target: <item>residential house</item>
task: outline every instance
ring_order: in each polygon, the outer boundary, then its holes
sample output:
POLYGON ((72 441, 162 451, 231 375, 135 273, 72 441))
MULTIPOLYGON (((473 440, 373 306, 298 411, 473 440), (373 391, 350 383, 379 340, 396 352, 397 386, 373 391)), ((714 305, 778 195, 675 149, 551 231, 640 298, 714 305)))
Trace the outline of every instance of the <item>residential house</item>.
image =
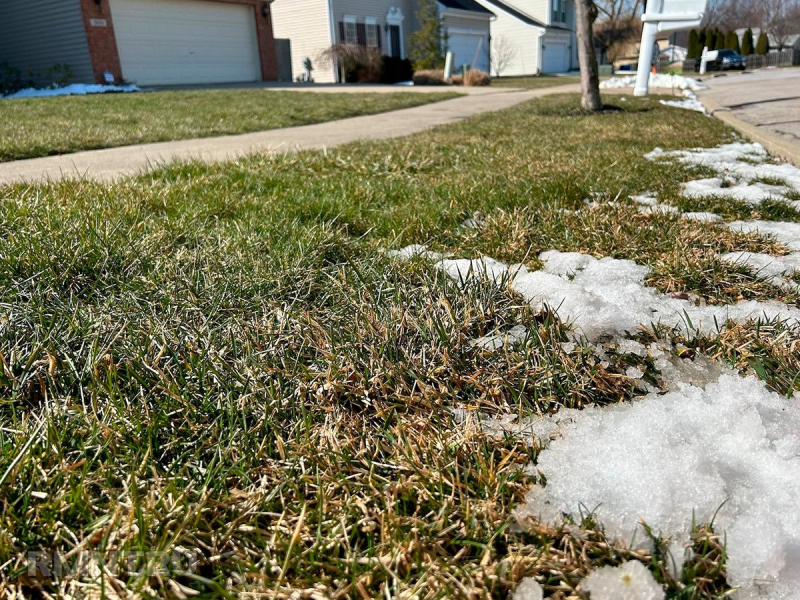
POLYGON ((129 81, 142 85, 193 84, 271 80, 278 78, 269 1, 258 0, 3 0, 0 4, 0 62, 20 70, 37 84, 47 84, 50 71, 57 65, 67 65, 73 82, 129 81))
MULTIPOLYGON (((796 53, 800 53, 800 31, 796 32, 797 33, 782 36, 779 40, 773 33, 768 34, 769 43, 771 52, 777 52, 780 48, 787 49, 794 49, 796 53)), ((761 33, 760 27, 751 29, 753 36, 753 40, 755 46, 761 33)), ((745 28, 735 30, 741 45, 746 31, 745 28)))
MULTIPOLYGON (((561 73, 577 68, 577 49, 575 29, 575 13, 574 0, 475 0, 495 14, 497 18, 491 22, 492 52, 510 52, 510 59, 502 72, 501 76, 518 76, 545 73, 561 73)), ((498 75, 495 68, 492 75, 498 75)))
MULTIPOLYGON (((338 82, 339 74, 335 66, 321 59, 322 52, 336 43, 353 43, 375 48, 389 56, 408 57, 411 35, 419 29, 417 15, 419 8, 416 0, 275 0, 272 5, 275 38, 289 40, 291 71, 295 80, 304 73, 304 60, 309 58, 314 66, 313 77, 316 82, 338 82)), ((454 65, 468 64, 473 68, 489 71, 490 22, 494 14, 475 0, 438 0, 437 4, 449 50, 454 52, 454 65)))

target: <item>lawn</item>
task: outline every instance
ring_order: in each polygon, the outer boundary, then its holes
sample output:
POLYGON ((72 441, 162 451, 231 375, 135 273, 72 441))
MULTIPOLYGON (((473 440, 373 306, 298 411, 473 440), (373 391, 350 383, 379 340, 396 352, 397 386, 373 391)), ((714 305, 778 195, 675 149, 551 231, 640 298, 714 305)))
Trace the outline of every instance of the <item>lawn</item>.
POLYGON ((581 78, 577 75, 552 76, 554 75, 541 75, 539 76, 513 76, 497 78, 492 79, 491 85, 497 87, 507 87, 531 89, 537 89, 557 86, 561 85, 578 84, 581 78))
MULTIPOLYGON (((511 436, 494 436, 458 424, 453 408, 520 417, 625 401, 642 394, 627 373, 633 359, 620 353, 600 362, 586 343, 567 348, 568 328, 552 311, 536 311, 509 288, 480 282, 461 289, 425 260, 395 261, 384 250, 422 242, 441 252, 539 265, 538 253, 552 248, 635 260, 654 269, 648 282, 663 292, 699 294, 709 305, 739 297, 797 302, 797 296, 769 284, 746 269, 721 263, 714 254, 742 247, 755 251, 781 251, 774 241, 660 214, 642 215, 626 195, 654 191, 677 202, 679 185, 698 170, 661 166, 642 157, 655 147, 711 146, 732 140, 732 130, 703 115, 663 107, 654 99, 630 99, 595 117, 582 114, 576 96, 563 94, 405 138, 283 156, 254 156, 219 165, 184 164, 108 185, 77 181, 0 188, 0 292, 4 306, 0 331, 0 565, 0 589, 26 594, 169 597, 379 598, 505 598, 524 576, 536 576, 554 598, 580 598, 576 586, 592 568, 640 558, 675 598, 715 598, 727 591, 723 540, 708 523, 696 523, 692 558, 681 576, 673 577, 662 550, 632 550, 608 541, 590 515, 575 527, 513 522, 512 511, 537 479, 526 467, 541 449, 511 436), (65 573, 57 582, 28 568, 31 550, 84 558, 86 571, 65 573), (497 353, 480 350, 470 339, 519 323, 533 332, 523 344, 497 353), (151 570, 161 564, 158 551, 176 559, 181 568, 151 570), (584 200, 605 197, 619 201, 589 211, 584 200), (469 217, 486 222, 479 230, 458 226, 469 217), (121 555, 136 557, 127 570, 116 563, 121 555)), ((731 329, 724 340, 687 340, 675 331, 643 330, 639 340, 673 343, 676 353, 707 351, 746 371, 754 359, 783 365, 765 377, 782 394, 798 388, 797 331, 731 329)), ((727 217, 800 221, 800 212, 778 204, 710 206, 714 202, 681 200, 687 210, 724 209, 727 217)), ((292 94, 291 114, 308 120, 297 104, 345 100, 292 94)), ((351 105, 374 108, 376 97, 346 97, 351 105)), ((142 97, 90 99, 97 103, 148 102, 142 97)), ((255 125, 256 102, 239 108, 255 125)), ((412 97, 380 96, 380 102, 418 101, 412 97)))
POLYGON ((0 161, 6 161, 143 143, 236 134, 317 123, 361 115, 397 110, 457 97, 454 93, 419 94, 411 92, 390 94, 326 94, 240 89, 235 90, 167 91, 131 94, 113 94, 10 100, 0 100, 0 161))

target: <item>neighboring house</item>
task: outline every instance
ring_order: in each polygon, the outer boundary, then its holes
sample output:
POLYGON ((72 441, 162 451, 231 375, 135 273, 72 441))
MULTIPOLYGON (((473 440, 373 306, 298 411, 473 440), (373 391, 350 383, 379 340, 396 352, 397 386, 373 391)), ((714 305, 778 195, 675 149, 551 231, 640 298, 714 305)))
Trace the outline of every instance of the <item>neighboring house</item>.
POLYGON ((490 24, 494 50, 498 51, 502 45, 513 49, 512 58, 501 74, 503 76, 517 76, 544 73, 561 73, 577 68, 577 48, 575 32, 574 0, 476 0, 496 14, 497 18, 490 24))
MULTIPOLYGON (((314 65, 313 77, 316 82, 337 82, 339 75, 334 65, 325 63, 320 57, 322 52, 336 43, 353 43, 372 47, 389 56, 408 57, 411 35, 420 28, 417 19, 418 5, 416 0, 276 0, 272 5, 275 38, 289 40, 292 73, 295 80, 304 73, 303 61, 309 57, 314 65)), ((490 21, 495 15, 475 0, 437 0, 438 7, 449 49, 455 54, 454 65, 468 64, 478 69, 489 71, 490 21)))
POLYGON ((128 81, 143 85, 192 84, 272 80, 278 77, 269 3, 260 0, 3 0, 0 4, 0 61, 20 70, 38 84, 48 84, 48 72, 56 65, 67 64, 74 82, 105 82, 108 73, 116 81, 128 81))
MULTIPOLYGON (((800 53, 800 32, 797 33, 786 35, 779 40, 772 34, 768 34, 769 43, 771 52, 778 52, 781 45, 785 49, 794 49, 795 51, 800 53)), ((761 33, 761 29, 757 28, 751 29, 753 36, 753 43, 756 44, 761 33)), ((747 29, 744 28, 735 30, 741 45, 746 31, 747 29)))

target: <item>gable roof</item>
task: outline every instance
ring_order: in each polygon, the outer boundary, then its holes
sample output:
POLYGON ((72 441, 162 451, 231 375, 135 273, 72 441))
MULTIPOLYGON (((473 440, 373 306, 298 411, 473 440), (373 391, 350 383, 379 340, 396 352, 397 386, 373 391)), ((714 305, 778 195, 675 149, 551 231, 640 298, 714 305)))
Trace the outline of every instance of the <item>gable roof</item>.
POLYGON ((474 0, 436 0, 440 4, 448 8, 467 11, 482 13, 489 15, 493 15, 493 13, 478 3, 474 0))
POLYGON ((522 12, 501 0, 484 0, 488 3, 493 5, 519 20, 528 25, 544 28, 548 28, 545 24, 522 12))

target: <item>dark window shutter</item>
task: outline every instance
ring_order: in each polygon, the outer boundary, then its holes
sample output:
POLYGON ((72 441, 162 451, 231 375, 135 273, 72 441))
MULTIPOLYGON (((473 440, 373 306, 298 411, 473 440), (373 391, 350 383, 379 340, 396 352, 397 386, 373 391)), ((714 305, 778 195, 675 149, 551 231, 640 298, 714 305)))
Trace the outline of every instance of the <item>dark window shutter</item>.
POLYGON ((357 43, 362 46, 366 46, 366 28, 364 23, 358 23, 356 27, 357 31, 357 43))
POLYGON ((382 41, 381 30, 380 26, 376 25, 375 26, 377 41, 377 46, 380 51, 382 48, 382 41))
POLYGON ((344 43, 345 41, 345 26, 344 22, 339 22, 339 33, 340 43, 344 43))

